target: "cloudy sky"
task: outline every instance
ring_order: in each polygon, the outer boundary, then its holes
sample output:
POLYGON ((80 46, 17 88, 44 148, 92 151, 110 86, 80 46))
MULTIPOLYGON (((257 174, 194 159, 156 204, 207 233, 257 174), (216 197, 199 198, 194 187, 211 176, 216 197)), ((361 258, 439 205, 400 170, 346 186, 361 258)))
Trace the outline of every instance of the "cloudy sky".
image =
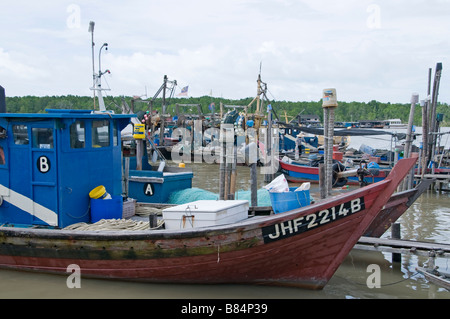
POLYGON ((98 51, 103 43, 109 43, 109 51, 102 51, 102 70, 109 69, 112 73, 103 77, 103 86, 112 89, 105 94, 115 96, 154 95, 162 83, 164 75, 178 82, 177 93, 189 84, 189 96, 210 95, 236 99, 256 96, 256 81, 262 61, 262 80, 268 84, 269 98, 290 101, 320 101, 323 88, 336 87, 340 101, 377 101, 408 103, 415 92, 423 99, 426 94, 429 68, 433 68, 433 77, 437 61, 443 63, 439 101, 450 103, 450 0, 322 0, 138 0, 118 1, 68 0, 8 1, 2 0, 0 15, 0 83, 6 90, 8 96, 37 95, 91 95, 92 78, 91 35, 88 30, 90 20, 95 22, 95 63, 98 70, 98 51))

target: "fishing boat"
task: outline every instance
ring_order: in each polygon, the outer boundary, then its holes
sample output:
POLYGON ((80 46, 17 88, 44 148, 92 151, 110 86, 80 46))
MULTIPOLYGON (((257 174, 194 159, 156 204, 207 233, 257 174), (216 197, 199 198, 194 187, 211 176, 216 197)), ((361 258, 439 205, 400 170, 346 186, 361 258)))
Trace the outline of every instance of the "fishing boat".
POLYGON ((400 129, 407 128, 407 124, 402 123, 400 119, 390 119, 385 122, 385 129, 400 129))
POLYGON ((277 215, 249 218, 229 224, 171 230, 123 231, 102 232, 10 227, 0 227, 0 267, 5 268, 65 274, 69 265, 80 266, 82 276, 100 278, 133 280, 160 283, 186 283, 205 284, 236 283, 278 285, 322 289, 327 283, 366 229, 377 216, 392 194, 414 164, 416 159, 405 159, 398 162, 389 177, 378 183, 338 196, 330 198, 325 201, 277 215))
MULTIPOLYGON (((339 173, 343 172, 347 169, 343 164, 336 160, 333 160, 333 176, 332 183, 333 187, 340 187, 348 185, 372 184, 384 180, 389 175, 390 169, 363 169, 361 177, 357 176, 339 177, 339 173)), ((313 165, 290 160, 291 161, 286 161, 280 160, 281 171, 285 174, 287 180, 294 183, 302 183, 304 182, 319 183, 319 169, 318 165, 313 165)))
POLYGON ((416 270, 421 274, 429 281, 437 285, 438 286, 442 287, 449 291, 450 291, 450 273, 441 271, 436 268, 431 268, 417 267, 416 270))
POLYGON ((95 112, 88 110, 56 110, 48 109, 47 113, 31 114, 5 113, 0 114, 0 151, 2 160, 0 164, 0 225, 46 227, 55 227, 62 228, 74 223, 90 222, 90 192, 100 186, 106 191, 100 196, 123 197, 124 187, 122 183, 124 178, 123 170, 130 172, 128 180, 129 193, 145 202, 164 202, 172 191, 190 187, 193 175, 191 171, 179 172, 170 172, 166 166, 157 171, 145 166, 139 170, 132 166, 124 166, 124 157, 121 132, 128 126, 135 115, 113 114, 106 112, 95 112))

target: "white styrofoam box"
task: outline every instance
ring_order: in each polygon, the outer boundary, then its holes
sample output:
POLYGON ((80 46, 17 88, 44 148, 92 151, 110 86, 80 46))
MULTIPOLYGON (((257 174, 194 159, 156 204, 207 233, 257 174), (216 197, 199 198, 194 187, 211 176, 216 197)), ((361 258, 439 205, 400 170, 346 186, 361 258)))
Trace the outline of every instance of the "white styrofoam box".
POLYGON ((164 209, 162 213, 166 229, 179 229, 203 227, 233 223, 247 219, 248 217, 249 202, 246 200, 230 200, 226 201, 220 200, 201 200, 164 209))

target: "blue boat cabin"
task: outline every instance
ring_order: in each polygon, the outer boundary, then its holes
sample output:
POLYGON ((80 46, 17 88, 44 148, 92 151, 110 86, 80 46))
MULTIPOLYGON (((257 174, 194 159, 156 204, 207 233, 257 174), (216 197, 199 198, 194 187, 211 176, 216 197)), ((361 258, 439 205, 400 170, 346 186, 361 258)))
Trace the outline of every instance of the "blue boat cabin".
POLYGON ((20 227, 41 226, 62 228, 78 222, 89 222, 89 191, 100 185, 104 185, 109 194, 118 196, 122 194, 122 173, 121 130, 127 126, 134 115, 116 115, 108 113, 96 113, 86 110, 47 110, 46 114, 20 114, 6 113, 0 114, 0 224, 20 227))

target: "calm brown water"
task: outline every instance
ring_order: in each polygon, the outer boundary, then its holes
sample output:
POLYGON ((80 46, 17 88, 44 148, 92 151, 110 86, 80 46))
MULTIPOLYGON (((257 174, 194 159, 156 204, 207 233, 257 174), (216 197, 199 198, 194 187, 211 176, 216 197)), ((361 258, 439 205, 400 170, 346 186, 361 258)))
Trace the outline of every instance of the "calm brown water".
MULTIPOLYGON (((411 256, 403 256, 401 263, 391 263, 391 254, 353 250, 325 288, 321 291, 314 291, 292 288, 239 285, 174 285, 150 284, 103 280, 81 279, 81 288, 69 289, 66 284, 67 276, 41 274, 4 270, 0 270, 0 298, 86 298, 173 299, 273 299, 346 299, 357 298, 368 299, 403 298, 425 299, 429 298, 450 299, 450 293, 429 283, 415 271, 415 267, 425 262, 426 258, 411 256), (366 282, 370 274, 367 270, 373 263, 381 268, 381 288, 368 288, 366 282)), ((429 190, 401 217, 402 238, 438 242, 448 242, 450 238, 450 193, 439 193, 429 190)), ((188 164, 194 171, 193 187, 199 187, 218 193, 219 165, 188 164)), ((239 166, 237 189, 248 189, 249 181, 249 168, 239 166)), ((437 259, 435 263, 448 272, 450 267, 448 259, 437 259)), ((262 175, 258 175, 258 182, 260 186, 264 185, 262 175)))

